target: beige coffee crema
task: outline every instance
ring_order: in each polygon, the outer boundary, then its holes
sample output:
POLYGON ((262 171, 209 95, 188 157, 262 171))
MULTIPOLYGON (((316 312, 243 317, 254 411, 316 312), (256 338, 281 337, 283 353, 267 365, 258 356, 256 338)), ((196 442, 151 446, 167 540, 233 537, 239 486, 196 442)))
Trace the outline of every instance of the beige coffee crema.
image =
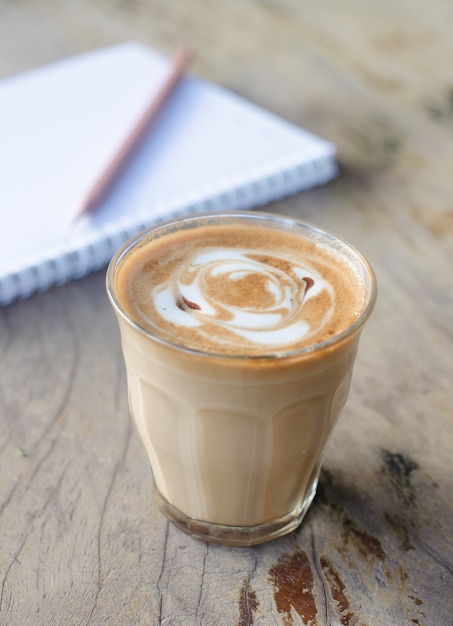
POLYGON ((119 300, 128 316, 141 326, 162 339, 193 349, 218 354, 262 355, 291 352, 326 340, 348 328, 363 313, 364 295, 357 287, 361 280, 345 252, 314 237, 248 223, 236 224, 206 225, 169 233, 160 238, 144 240, 141 245, 123 259, 116 276, 116 287, 119 300))

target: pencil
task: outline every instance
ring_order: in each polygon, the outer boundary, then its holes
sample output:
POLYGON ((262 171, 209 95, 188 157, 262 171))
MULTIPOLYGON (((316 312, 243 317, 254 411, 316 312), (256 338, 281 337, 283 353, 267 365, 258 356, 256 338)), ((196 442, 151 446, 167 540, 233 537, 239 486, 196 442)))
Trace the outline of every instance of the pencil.
POLYGON ((92 213, 100 204, 127 163, 134 150, 138 145, 182 76, 190 59, 190 53, 185 49, 181 49, 175 54, 168 73, 161 87, 134 126, 129 134, 95 181, 89 192, 81 204, 78 215, 92 213))

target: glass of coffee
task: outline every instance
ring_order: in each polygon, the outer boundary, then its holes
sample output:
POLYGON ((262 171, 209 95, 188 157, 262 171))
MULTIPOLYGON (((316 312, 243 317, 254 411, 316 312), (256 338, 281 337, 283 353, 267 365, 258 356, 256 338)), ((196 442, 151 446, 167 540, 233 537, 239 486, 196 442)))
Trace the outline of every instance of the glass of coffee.
POLYGON ((107 271, 107 290, 118 319, 127 374, 130 411, 151 465, 158 506, 164 515, 185 532, 208 541, 235 546, 255 545, 281 536, 298 527, 315 494, 324 447, 348 395, 353 365, 362 328, 372 310, 377 294, 373 271, 362 255, 343 240, 316 227, 288 217, 261 212, 227 212, 184 217, 158 225, 134 237, 117 252, 107 271))

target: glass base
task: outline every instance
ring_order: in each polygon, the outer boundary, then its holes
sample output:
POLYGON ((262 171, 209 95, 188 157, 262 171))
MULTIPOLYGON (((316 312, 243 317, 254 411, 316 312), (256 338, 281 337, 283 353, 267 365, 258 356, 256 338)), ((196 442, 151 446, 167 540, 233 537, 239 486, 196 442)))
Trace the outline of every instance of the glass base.
POLYGON ((307 512, 316 493, 318 481, 315 480, 308 495, 302 503, 285 515, 266 523, 253 526, 229 526, 206 522, 188 517, 173 506, 156 490, 155 494, 159 510, 178 528, 190 536, 212 543, 220 544, 229 546, 244 547, 256 545, 278 538, 291 532, 299 526, 307 512))

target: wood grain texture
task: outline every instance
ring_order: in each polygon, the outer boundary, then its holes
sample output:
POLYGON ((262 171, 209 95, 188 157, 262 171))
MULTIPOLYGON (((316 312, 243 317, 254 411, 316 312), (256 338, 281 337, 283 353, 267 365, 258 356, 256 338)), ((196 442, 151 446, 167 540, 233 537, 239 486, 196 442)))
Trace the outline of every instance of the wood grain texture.
POLYGON ((363 335, 350 398, 327 450, 318 496, 301 528, 285 538, 251 549, 224 548, 194 541, 169 525, 154 507, 150 471, 128 415, 126 385, 116 323, 105 294, 103 272, 0 310, 0 625, 93 624, 283 626, 299 625, 384 626, 393 625, 443 626, 453 624, 453 412, 452 405, 453 343, 453 73, 452 4, 447 0, 385 0, 295 1, 148 0, 0 1, 0 76, 4 76, 83 51, 128 39, 138 39, 168 54, 183 41, 196 51, 193 72, 225 86, 338 144, 342 172, 335 182, 270 206, 271 210, 305 218, 333 230, 359 247, 373 263, 379 282, 379 303, 363 335))

